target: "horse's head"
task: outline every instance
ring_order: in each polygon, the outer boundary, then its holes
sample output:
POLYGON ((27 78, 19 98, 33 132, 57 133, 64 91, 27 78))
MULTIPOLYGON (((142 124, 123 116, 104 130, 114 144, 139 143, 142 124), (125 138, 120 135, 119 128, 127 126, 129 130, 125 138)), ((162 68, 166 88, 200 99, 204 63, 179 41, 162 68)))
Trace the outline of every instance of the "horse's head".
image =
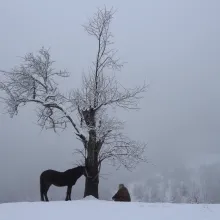
POLYGON ((89 168, 86 166, 84 166, 84 173, 83 173, 86 178, 90 178, 89 173, 89 168))
POLYGON ((84 166, 79 166, 79 167, 81 171, 83 176, 84 175, 85 177, 89 177, 88 171, 88 167, 84 166))

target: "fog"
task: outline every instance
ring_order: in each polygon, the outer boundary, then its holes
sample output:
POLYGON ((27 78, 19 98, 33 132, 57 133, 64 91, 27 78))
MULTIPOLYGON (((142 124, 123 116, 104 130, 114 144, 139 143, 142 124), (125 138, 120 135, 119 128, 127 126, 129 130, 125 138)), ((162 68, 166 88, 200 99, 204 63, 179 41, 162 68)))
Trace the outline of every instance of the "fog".
MULTIPOLYGON (((125 87, 130 87, 140 84, 145 80, 149 83, 149 87, 140 104, 141 109, 137 111, 118 111, 117 115, 121 119, 126 121, 125 131, 131 138, 148 143, 146 150, 148 164, 141 164, 131 173, 122 168, 118 171, 106 164, 102 167, 99 192, 101 198, 110 199, 119 182, 127 185, 137 182, 147 182, 149 178, 154 178, 158 173, 168 178, 170 172, 176 170, 174 177, 182 174, 185 169, 198 169, 203 165, 219 167, 220 157, 220 65, 220 2, 216 0, 207 1, 203 0, 189 0, 127 1, 123 0, 119 1, 72 1, 44 0, 32 1, 26 0, 14 1, 1 1, 0 14, 0 24, 1 28, 0 41, 0 70, 9 70, 21 62, 20 58, 29 52, 37 52, 42 46, 50 48, 52 59, 56 61, 55 67, 59 69, 67 69, 71 74, 70 79, 60 81, 60 87, 63 91, 80 86, 82 72, 87 71, 96 53, 96 41, 87 35, 82 26, 96 11, 97 7, 113 7, 118 10, 114 17, 111 28, 114 36, 115 46, 119 51, 118 56, 127 63, 121 72, 117 73, 117 77, 125 87)), ((0 102, 0 159, 0 202, 25 201, 39 201, 39 176, 42 171, 49 168, 62 171, 74 167, 78 159, 73 153, 75 147, 81 144, 76 138, 71 127, 58 135, 50 130, 43 130, 37 125, 34 105, 24 106, 17 116, 12 119, 4 112, 4 106, 0 102)), ((56 200, 64 199, 66 188, 51 187, 49 194, 49 199, 56 200)), ((73 188, 72 195, 73 199, 83 198, 84 178, 82 177, 73 188)), ((217 167, 212 175, 219 175, 217 167)))

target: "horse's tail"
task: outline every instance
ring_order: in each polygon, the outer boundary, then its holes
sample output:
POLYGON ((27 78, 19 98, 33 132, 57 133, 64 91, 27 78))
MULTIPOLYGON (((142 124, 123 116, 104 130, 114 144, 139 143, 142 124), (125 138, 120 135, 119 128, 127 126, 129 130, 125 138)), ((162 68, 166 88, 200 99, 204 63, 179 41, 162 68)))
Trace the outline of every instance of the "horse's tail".
POLYGON ((41 201, 44 201, 44 194, 43 196, 44 192, 43 187, 44 183, 43 185, 43 179, 41 175, 40 177, 40 191, 41 201))

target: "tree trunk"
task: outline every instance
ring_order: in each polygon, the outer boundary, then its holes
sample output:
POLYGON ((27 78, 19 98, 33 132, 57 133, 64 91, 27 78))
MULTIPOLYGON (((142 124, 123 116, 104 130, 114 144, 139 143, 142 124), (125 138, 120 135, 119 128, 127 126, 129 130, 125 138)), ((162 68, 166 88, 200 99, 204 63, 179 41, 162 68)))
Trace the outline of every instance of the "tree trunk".
POLYGON ((85 163, 87 168, 87 172, 89 177, 86 177, 84 196, 85 197, 91 195, 98 199, 99 198, 98 191, 99 179, 98 160, 98 145, 96 141, 96 133, 95 129, 91 129, 89 133, 89 139, 87 151, 87 157, 85 163))
POLYGON ((98 189, 99 181, 98 166, 94 166, 96 167, 89 167, 89 173, 88 171, 89 177, 86 177, 85 186, 84 197, 92 195, 93 196, 98 199, 99 198, 99 194, 98 189))
POLYGON ((98 189, 99 181, 98 161, 98 159, 97 154, 94 155, 96 156, 92 158, 92 160, 88 157, 86 160, 87 172, 89 177, 86 177, 85 186, 84 197, 92 195, 93 196, 98 199, 99 197, 98 189))
POLYGON ((98 191, 99 179, 98 160, 99 148, 99 144, 97 143, 96 134, 96 125, 95 112, 93 108, 91 108, 88 110, 83 111, 84 120, 89 128, 89 139, 88 144, 86 148, 87 153, 87 157, 85 161, 85 164, 87 168, 87 172, 89 177, 86 177, 84 196, 84 197, 92 195, 93 196, 98 199, 99 197, 98 191))

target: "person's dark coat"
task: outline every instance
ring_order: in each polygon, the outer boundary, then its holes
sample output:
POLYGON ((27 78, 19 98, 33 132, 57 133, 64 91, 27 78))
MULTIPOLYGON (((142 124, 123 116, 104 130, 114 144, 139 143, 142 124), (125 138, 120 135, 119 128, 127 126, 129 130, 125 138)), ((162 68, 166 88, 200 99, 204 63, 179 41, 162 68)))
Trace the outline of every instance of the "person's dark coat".
POLYGON ((112 198, 114 201, 129 202, 131 201, 130 195, 128 190, 122 183, 121 185, 120 183, 119 188, 117 192, 112 198))

